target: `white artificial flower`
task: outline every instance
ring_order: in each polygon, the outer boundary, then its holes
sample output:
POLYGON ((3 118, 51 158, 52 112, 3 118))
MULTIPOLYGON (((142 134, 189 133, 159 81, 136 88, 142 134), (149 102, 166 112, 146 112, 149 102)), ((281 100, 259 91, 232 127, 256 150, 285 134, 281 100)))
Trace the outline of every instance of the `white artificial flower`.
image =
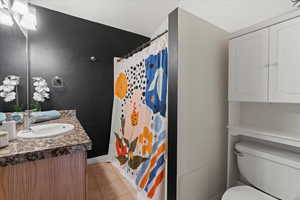
POLYGON ((44 102, 45 100, 41 94, 36 92, 35 91, 33 98, 36 102, 44 102))
POLYGON ((0 92, 1 90, 0 97, 4 98, 5 103, 6 102, 10 102, 15 100, 16 98, 16 94, 15 90, 18 85, 19 85, 20 81, 20 77, 14 75, 10 75, 6 77, 5 77, 3 81, 3 85, 0 86, 0 92))
POLYGON ((6 97, 6 93, 4 92, 0 92, 0 97, 5 98, 6 97))
POLYGON ((44 91, 39 94, 44 98, 50 99, 49 98, 49 93, 48 93, 44 91))
POLYGON ((11 85, 15 86, 19 84, 18 80, 12 80, 10 81, 11 85))
POLYGON ((43 79, 40 77, 33 77, 32 79, 35 81, 39 81, 43 79))
POLYGON ((47 84, 46 80, 41 80, 40 83, 41 86, 46 86, 47 84))
POLYGON ((16 80, 18 78, 14 75, 8 75, 7 78, 11 80, 16 80))
POLYGON ((3 85, 11 85, 10 79, 9 79, 6 77, 3 82, 3 85))
POLYGON ((18 78, 20 77, 13 75, 9 75, 9 77, 8 75, 9 79, 14 80, 20 79, 18 78))
POLYGON ((3 91, 6 92, 10 92, 14 90, 16 88, 14 86, 10 85, 4 85, 3 87, 3 91))
POLYGON ((38 83, 37 81, 33 83, 33 86, 37 87, 38 85, 39 87, 39 81, 38 83))
POLYGON ((10 102, 14 100, 15 100, 16 96, 16 93, 14 92, 9 92, 11 93, 7 93, 6 97, 4 99, 5 102, 10 102))
POLYGON ((39 86, 34 89, 38 92, 50 92, 50 89, 46 86, 39 86))
POLYGON ((49 88, 47 83, 46 80, 40 77, 33 77, 33 83, 34 89, 35 91, 33 95, 33 99, 37 102, 44 102, 45 100, 50 98, 49 91, 50 93, 50 88, 49 88))
POLYGON ((19 85, 20 77, 13 75, 9 75, 7 78, 9 79, 11 84, 15 86, 19 85))
POLYGON ((49 99, 50 97, 49 93, 44 93, 44 98, 49 99))
POLYGON ((35 88, 36 91, 40 93, 41 92, 44 90, 39 86, 35 88))

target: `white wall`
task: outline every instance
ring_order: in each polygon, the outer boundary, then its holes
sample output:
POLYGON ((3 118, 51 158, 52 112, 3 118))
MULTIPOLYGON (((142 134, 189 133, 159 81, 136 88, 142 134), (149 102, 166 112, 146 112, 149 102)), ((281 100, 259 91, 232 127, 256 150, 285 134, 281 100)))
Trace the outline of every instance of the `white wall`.
POLYGON ((255 129, 269 131, 273 131, 284 136, 290 136, 300 138, 300 104, 269 103, 240 103, 240 126, 245 127, 249 127, 255 129))
POLYGON ((179 200, 205 200, 212 199, 221 194, 225 191, 226 183, 226 150, 227 146, 226 141, 227 107, 226 101, 227 97, 227 48, 228 42, 225 38, 229 35, 226 32, 179 8, 179 18, 178 27, 179 41, 178 57, 179 61, 178 72, 178 192, 179 200))

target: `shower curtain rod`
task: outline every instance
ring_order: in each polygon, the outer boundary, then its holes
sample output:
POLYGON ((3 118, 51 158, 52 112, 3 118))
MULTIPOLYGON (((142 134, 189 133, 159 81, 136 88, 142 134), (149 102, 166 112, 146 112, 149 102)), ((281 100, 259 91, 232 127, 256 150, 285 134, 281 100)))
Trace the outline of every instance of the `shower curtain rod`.
POLYGON ((142 50, 147 47, 153 42, 161 37, 167 33, 168 33, 168 30, 165 31, 157 36, 151 40, 150 40, 147 42, 141 45, 129 53, 117 60, 118 62, 122 61, 122 60, 127 58, 142 50))

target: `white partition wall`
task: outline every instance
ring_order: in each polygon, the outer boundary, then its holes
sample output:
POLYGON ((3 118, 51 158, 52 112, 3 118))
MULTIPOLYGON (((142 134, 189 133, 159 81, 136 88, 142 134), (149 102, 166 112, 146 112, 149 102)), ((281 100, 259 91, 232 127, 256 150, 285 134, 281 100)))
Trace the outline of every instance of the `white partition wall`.
MULTIPOLYGON (((227 40, 228 34, 219 28, 181 9, 177 9, 178 24, 177 31, 178 37, 178 107, 177 160, 177 199, 182 200, 208 200, 217 199, 226 190, 226 162, 227 158, 226 154, 227 148, 226 128, 227 118, 227 58, 228 41, 227 40)), ((168 30, 173 30, 170 26, 168 30)))

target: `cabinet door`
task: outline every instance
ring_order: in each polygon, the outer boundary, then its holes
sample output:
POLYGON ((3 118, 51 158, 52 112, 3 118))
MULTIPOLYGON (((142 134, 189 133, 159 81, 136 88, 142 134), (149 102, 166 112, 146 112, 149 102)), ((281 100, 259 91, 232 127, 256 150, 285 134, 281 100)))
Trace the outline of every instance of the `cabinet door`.
POLYGON ((271 28, 270 37, 270 61, 269 92, 270 102, 281 102, 300 103, 300 17, 292 20, 276 25, 271 28))
POLYGON ((268 59, 269 51, 268 53, 269 43, 269 29, 264 29, 232 40, 230 41, 229 50, 229 101, 249 101, 266 102, 268 99, 268 59))

